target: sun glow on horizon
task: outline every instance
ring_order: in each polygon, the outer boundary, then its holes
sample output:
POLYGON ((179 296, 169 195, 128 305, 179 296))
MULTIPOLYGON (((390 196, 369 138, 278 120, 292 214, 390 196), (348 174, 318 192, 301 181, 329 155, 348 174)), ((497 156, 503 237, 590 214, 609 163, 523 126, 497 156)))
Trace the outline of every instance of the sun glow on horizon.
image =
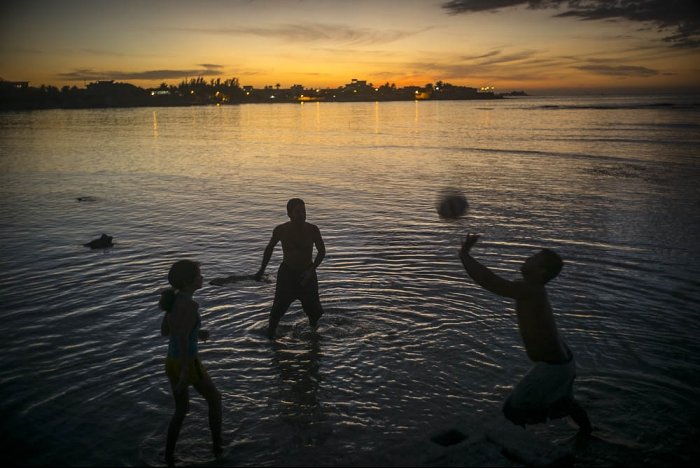
POLYGON ((4 6, 0 77, 13 81, 30 81, 32 85, 77 86, 100 79, 127 82, 143 87, 156 87, 164 82, 171 85, 197 77, 208 80, 238 78, 241 85, 322 88, 339 88, 355 77, 377 86, 389 82, 399 87, 420 86, 439 81, 478 88, 492 85, 497 90, 619 89, 700 89, 700 72, 694 64, 700 62, 699 47, 681 47, 668 43, 671 31, 632 21, 596 21, 558 15, 562 10, 530 9, 525 6, 448 14, 442 1, 360 1, 347 3, 314 1, 224 2, 113 2, 102 0, 86 3, 69 0, 62 2, 30 0, 4 6))

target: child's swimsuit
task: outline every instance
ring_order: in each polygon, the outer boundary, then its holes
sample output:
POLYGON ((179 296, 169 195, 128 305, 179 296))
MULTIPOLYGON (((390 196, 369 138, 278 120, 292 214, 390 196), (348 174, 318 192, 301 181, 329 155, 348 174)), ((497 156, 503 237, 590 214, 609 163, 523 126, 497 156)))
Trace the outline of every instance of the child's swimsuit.
MULTIPOLYGON (((206 370, 202 365, 198 357, 198 335, 201 325, 201 319, 198 312, 195 324, 187 338, 187 348, 186 353, 189 370, 187 382, 188 385, 197 383, 207 375, 206 370)), ((174 386, 179 381, 181 369, 181 360, 182 352, 178 338, 171 334, 165 366, 166 374, 174 386)))

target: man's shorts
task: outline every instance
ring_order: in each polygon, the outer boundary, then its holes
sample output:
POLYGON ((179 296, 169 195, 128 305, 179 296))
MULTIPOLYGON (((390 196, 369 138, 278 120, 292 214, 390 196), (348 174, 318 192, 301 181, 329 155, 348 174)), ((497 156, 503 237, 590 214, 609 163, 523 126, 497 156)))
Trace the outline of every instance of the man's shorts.
POLYGON ((576 365, 572 353, 567 349, 570 357, 567 361, 560 363, 537 362, 515 387, 503 406, 503 411, 506 417, 516 424, 532 424, 544 422, 548 419, 559 418, 567 415, 569 406, 573 399, 573 383, 576 376, 576 365))
POLYGON ((311 276, 307 282, 302 286, 300 279, 301 273, 289 268, 286 264, 282 263, 279 268, 277 276, 275 295, 272 311, 272 315, 278 318, 284 315, 291 303, 295 300, 299 299, 302 305, 304 311, 314 324, 319 319, 323 312, 319 297, 317 276, 315 270, 312 270, 311 276))

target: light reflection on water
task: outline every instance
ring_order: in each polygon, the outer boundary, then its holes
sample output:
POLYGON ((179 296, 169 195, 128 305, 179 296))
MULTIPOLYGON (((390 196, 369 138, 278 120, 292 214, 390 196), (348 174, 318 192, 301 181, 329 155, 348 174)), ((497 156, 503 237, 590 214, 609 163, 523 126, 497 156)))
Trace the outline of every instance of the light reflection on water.
MULTIPOLYGON (((280 324, 281 339, 271 344, 262 336, 275 284, 206 287, 198 293, 204 323, 213 336, 202 348, 202 359, 224 396, 224 427, 234 444, 223 462, 239 464, 342 464, 389 447, 443 417, 494 411, 528 366, 509 302, 489 294, 468 281, 455 254, 460 235, 471 229, 484 235, 475 253, 500 274, 513 278, 523 258, 544 245, 560 250, 568 264, 550 290, 561 331, 578 357, 578 394, 605 441, 577 454, 581 464, 657 463, 688 458, 698 417, 698 270, 698 109, 656 107, 601 109, 589 104, 611 104, 603 98, 597 101, 514 100, 494 102, 435 102, 277 105, 10 113, 0 115, 0 191, 3 199, 0 254, 5 359, 1 367, 3 427, 20 459, 32 464, 159 464, 172 403, 161 363, 167 345, 158 335, 157 291, 166 285, 167 267, 178 258, 200 260, 205 279, 256 271, 273 225, 285 221, 285 201, 294 195, 306 199, 309 220, 320 227, 329 253, 319 272, 324 315, 318 338, 311 333, 297 303, 280 324), (434 211, 435 194, 447 186, 462 188, 472 208, 465 220, 441 223, 434 211), (104 232, 115 236, 115 248, 91 252, 80 245, 104 232), (94 202, 77 202, 79 196, 96 197, 94 202)), ((201 464, 210 460, 205 403, 195 397, 177 449, 183 460, 201 464)), ((568 437, 574 430, 562 421, 530 429, 552 439, 568 437)), ((267 273, 274 274, 280 255, 279 246, 267 273)))

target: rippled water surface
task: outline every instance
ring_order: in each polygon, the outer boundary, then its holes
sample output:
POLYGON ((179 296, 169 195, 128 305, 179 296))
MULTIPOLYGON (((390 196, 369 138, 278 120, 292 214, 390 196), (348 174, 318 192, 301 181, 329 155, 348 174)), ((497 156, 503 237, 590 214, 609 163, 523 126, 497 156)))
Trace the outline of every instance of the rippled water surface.
MULTIPOLYGON (((598 428, 599 440, 576 453, 579 465, 665 464, 690 463, 699 436, 700 304, 700 110, 698 97, 596 98, 533 98, 472 102, 329 103, 177 108, 48 111, 0 114, 0 272, 2 352, 0 363, 0 419, 4 451, 21 464, 121 465, 160 464, 172 403, 162 364, 168 342, 159 336, 158 291, 165 286, 168 267, 179 258, 200 260, 205 280, 256 271, 273 226, 286 220, 285 203, 291 197, 305 198, 309 221, 319 226, 329 252, 318 273, 325 312, 317 337, 296 302, 281 322, 278 341, 271 343, 263 336, 275 283, 251 283, 205 287, 195 295, 212 338, 201 346, 201 356, 224 399, 224 430, 231 444, 221 464, 256 465, 324 465, 353 463, 421 433, 443 417, 494 412, 528 366, 510 301, 483 291, 467 278, 456 256, 460 235, 470 230, 483 235, 473 254, 504 277, 517 278, 520 262, 541 247, 555 248, 565 259, 565 269, 549 288, 559 327, 578 359, 577 396, 598 428), (461 188, 470 202, 466 218, 443 223, 435 214, 436 195, 445 187, 461 188), (113 249, 92 251, 81 245, 105 232, 115 237, 113 249)), ((185 463, 211 463, 205 402, 195 395, 176 452, 185 463)), ((566 440, 576 429, 564 420, 529 428, 552 440, 566 440)), ((267 270, 272 279, 282 254, 279 245, 267 270)))

